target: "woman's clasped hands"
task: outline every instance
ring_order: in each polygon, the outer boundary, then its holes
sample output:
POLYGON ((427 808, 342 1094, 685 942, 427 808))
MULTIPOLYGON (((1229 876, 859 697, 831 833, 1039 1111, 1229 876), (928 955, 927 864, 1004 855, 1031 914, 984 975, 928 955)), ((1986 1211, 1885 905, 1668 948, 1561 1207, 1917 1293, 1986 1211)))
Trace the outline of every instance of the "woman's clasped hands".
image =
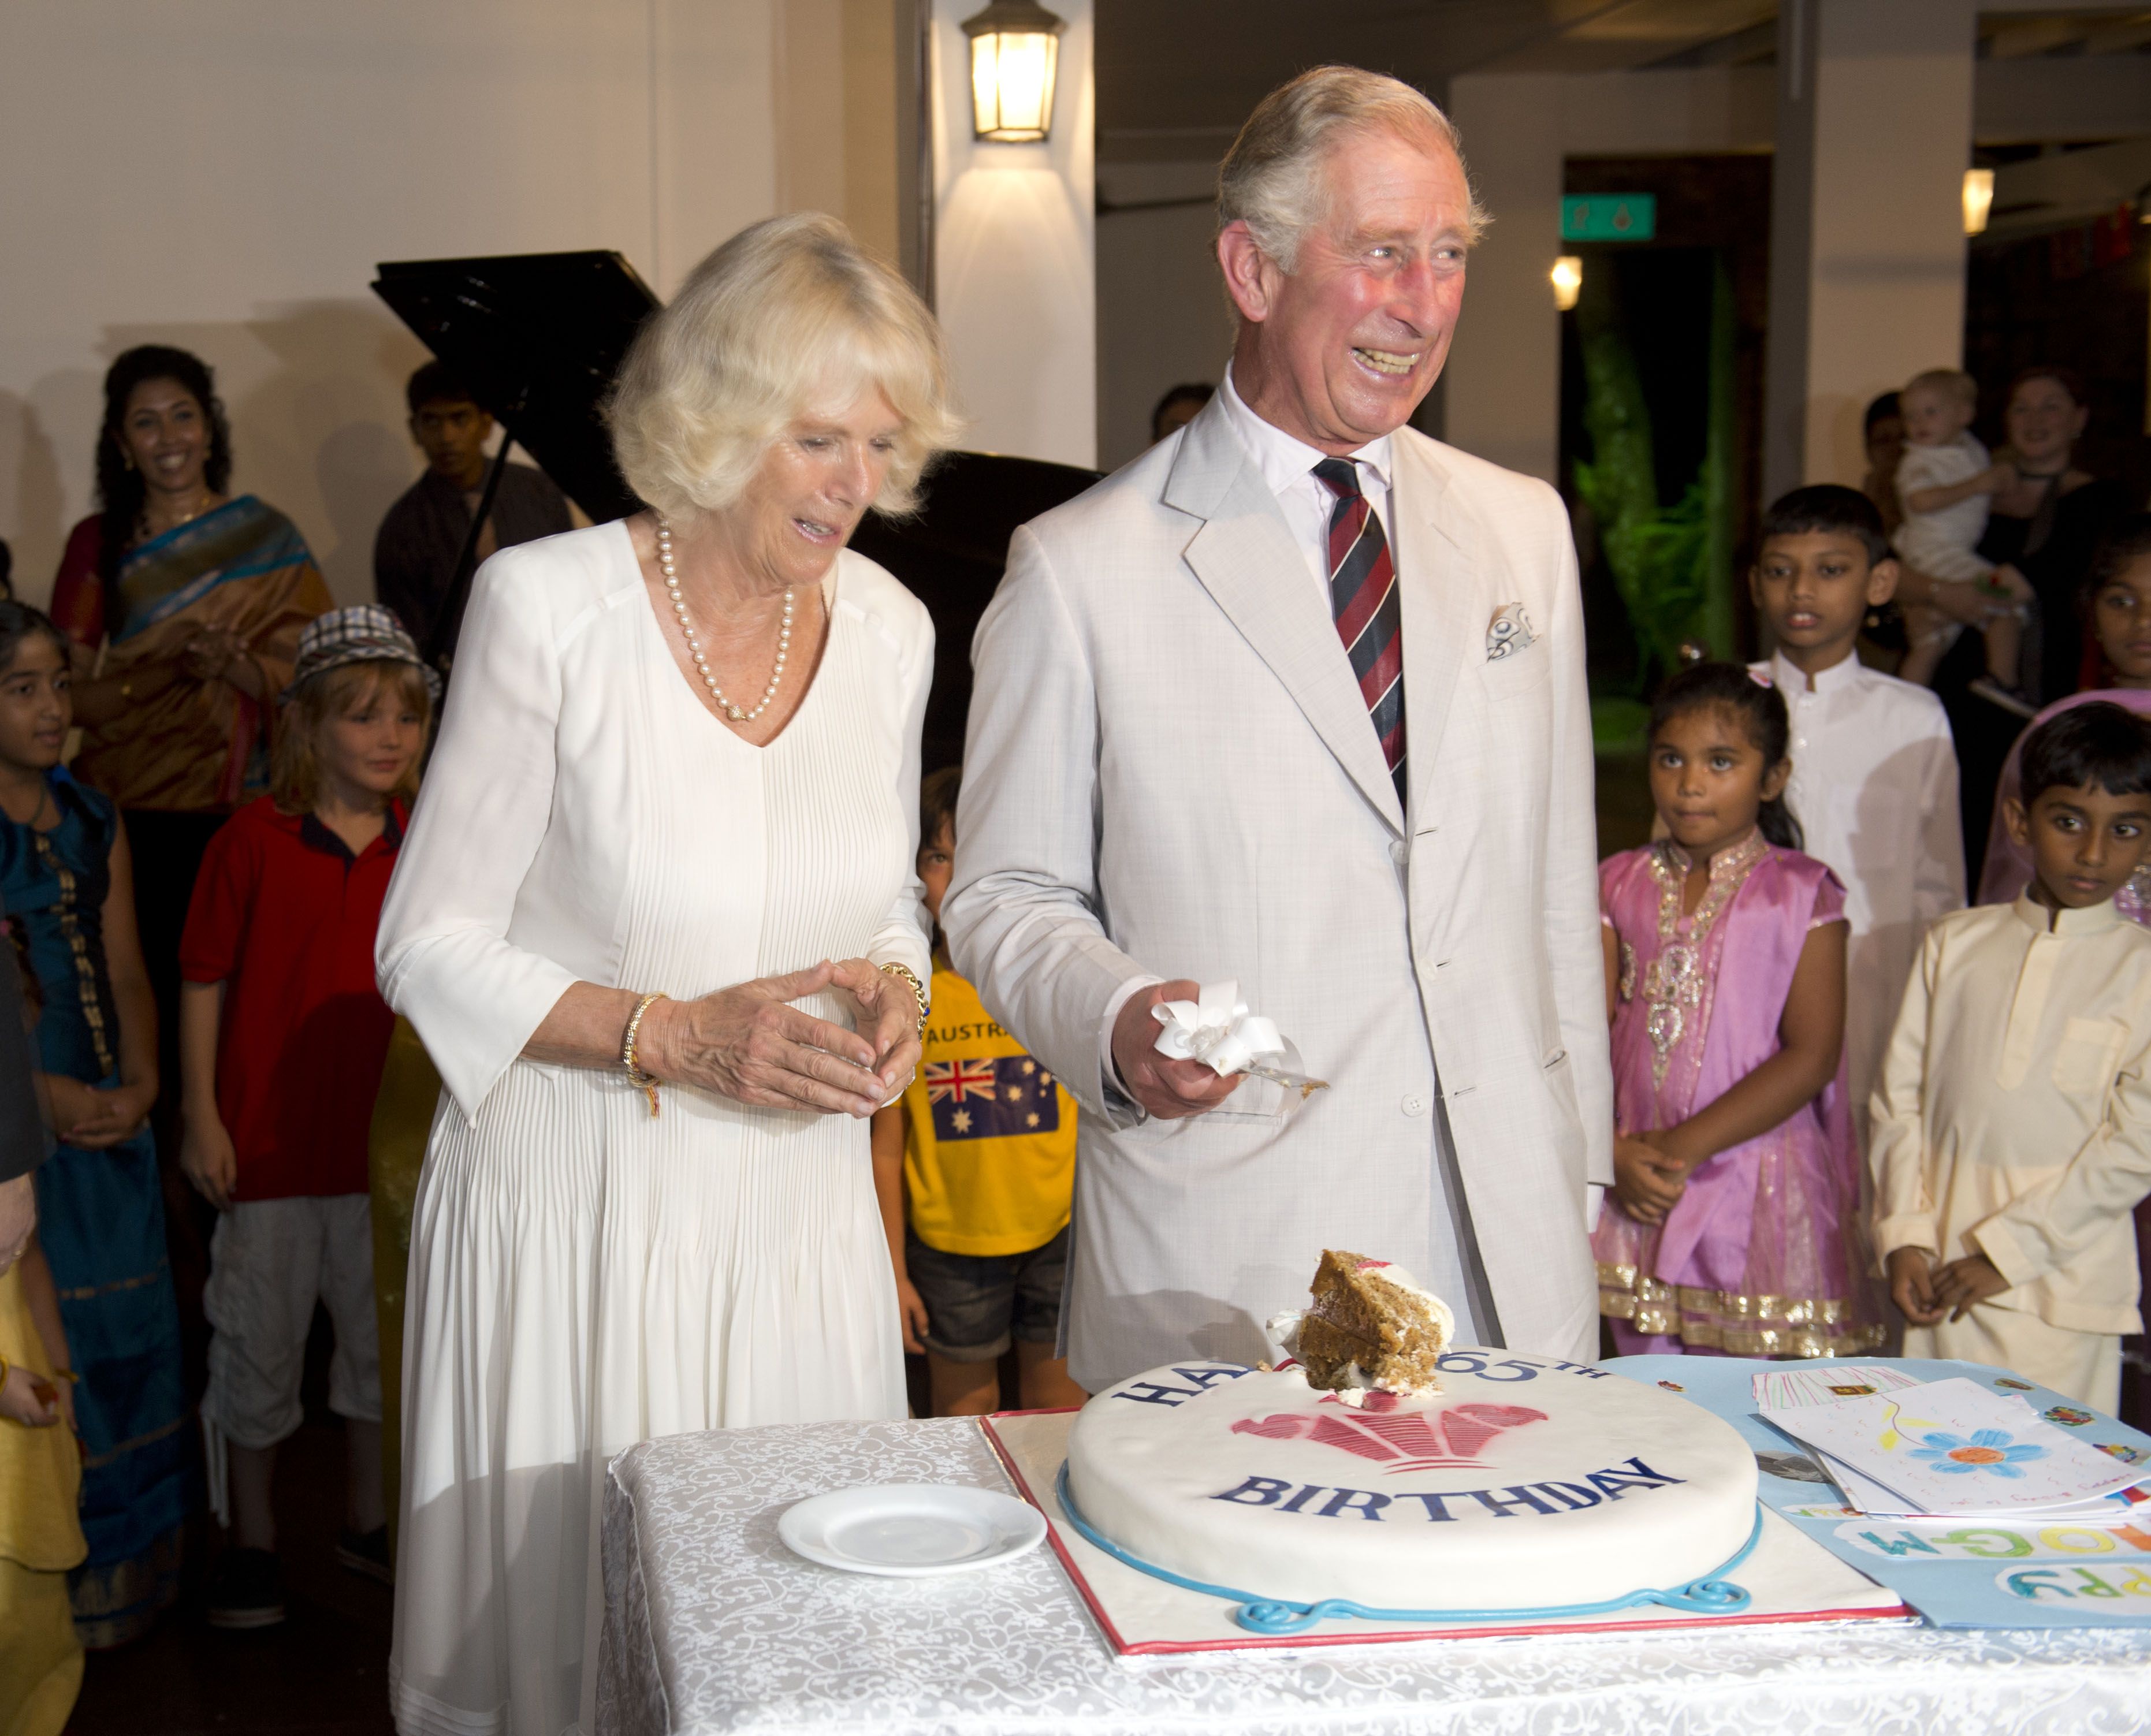
POLYGON ((850 959, 742 983, 693 1000, 658 1000, 649 1008, 637 1037, 637 1062, 662 1081, 701 1088, 750 1106, 870 1116, 908 1084, 920 1058, 918 1002, 908 984, 862 959, 850 959), (815 1016, 791 1003, 830 989, 843 992, 857 1006, 857 1031, 815 1016))

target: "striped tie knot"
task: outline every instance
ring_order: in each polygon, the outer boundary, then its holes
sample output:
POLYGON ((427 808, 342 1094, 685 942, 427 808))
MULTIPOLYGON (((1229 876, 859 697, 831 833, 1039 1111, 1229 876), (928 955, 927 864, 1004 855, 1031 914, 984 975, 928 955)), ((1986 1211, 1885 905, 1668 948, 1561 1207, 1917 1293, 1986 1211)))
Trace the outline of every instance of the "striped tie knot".
POLYGON ((1362 493, 1355 463, 1349 458, 1328 458, 1313 467, 1313 474, 1341 499, 1361 499, 1362 493))
POLYGON ((1393 560, 1381 521, 1363 491, 1354 460, 1332 456, 1312 466, 1312 473, 1335 497, 1327 535, 1327 558, 1333 617, 1400 799, 1405 801, 1405 735, 1400 606, 1393 560))

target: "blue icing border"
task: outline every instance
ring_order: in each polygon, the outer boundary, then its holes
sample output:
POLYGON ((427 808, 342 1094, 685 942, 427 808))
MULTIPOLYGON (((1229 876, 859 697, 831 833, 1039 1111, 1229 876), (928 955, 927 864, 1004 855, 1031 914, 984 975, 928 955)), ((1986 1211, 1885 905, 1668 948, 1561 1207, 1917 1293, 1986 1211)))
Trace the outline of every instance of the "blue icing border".
POLYGON ((1536 1620, 1604 1614, 1652 1604, 1693 1613, 1730 1614, 1746 1608, 1753 1599, 1746 1588, 1723 1577, 1741 1566, 1755 1550, 1761 1535, 1763 1509, 1759 1501, 1754 1526, 1744 1546, 1713 1572, 1673 1589, 1644 1589, 1598 1602, 1523 1609, 1451 1610, 1403 1610, 1372 1608, 1338 1598, 1298 1605, 1192 1579, 1145 1561, 1121 1548, 1093 1528, 1074 1505, 1068 1491, 1068 1466, 1065 1459, 1055 1480, 1055 1494, 1064 1514, 1081 1536, 1118 1561, 1166 1582, 1237 1603, 1232 1619, 1246 1631, 1269 1637, 1302 1633, 1334 1617, 1430 1624, 1451 1621, 1510 1618, 1536 1620))

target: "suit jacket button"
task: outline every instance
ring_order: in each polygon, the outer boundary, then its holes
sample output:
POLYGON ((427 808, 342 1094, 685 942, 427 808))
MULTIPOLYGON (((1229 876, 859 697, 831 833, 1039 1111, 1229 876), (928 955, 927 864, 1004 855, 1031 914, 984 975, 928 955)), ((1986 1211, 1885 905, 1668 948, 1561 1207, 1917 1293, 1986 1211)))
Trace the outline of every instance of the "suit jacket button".
POLYGON ((1404 841, 1395 841, 1390 845, 1389 849, 1394 861, 1401 866, 1410 859, 1410 847, 1404 841))
POLYGON ((1427 1106, 1426 1099, 1417 1094, 1408 1094, 1401 1099, 1400 1108, 1404 1116, 1415 1117, 1425 1114, 1427 1106))

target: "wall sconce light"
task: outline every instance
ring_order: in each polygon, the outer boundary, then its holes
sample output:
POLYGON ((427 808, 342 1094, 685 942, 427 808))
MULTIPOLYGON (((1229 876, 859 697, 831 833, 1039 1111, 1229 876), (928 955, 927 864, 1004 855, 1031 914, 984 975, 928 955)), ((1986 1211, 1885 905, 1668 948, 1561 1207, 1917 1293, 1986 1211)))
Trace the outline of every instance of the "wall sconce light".
POLYGON ((1994 195, 1995 171, 1990 168, 1971 168, 1964 172, 1961 193, 1964 233, 1968 236, 1978 235, 1986 230, 1994 195))
POLYGON ((995 0, 982 11, 960 25, 970 40, 975 139, 1004 142, 1037 142, 1049 137, 1054 104, 1059 37, 1066 22, 1033 0, 995 0))
POLYGON ((1573 311, 1578 301, 1582 278, 1582 261, 1579 256, 1561 256, 1556 259, 1550 274, 1557 310, 1563 312, 1573 311))

